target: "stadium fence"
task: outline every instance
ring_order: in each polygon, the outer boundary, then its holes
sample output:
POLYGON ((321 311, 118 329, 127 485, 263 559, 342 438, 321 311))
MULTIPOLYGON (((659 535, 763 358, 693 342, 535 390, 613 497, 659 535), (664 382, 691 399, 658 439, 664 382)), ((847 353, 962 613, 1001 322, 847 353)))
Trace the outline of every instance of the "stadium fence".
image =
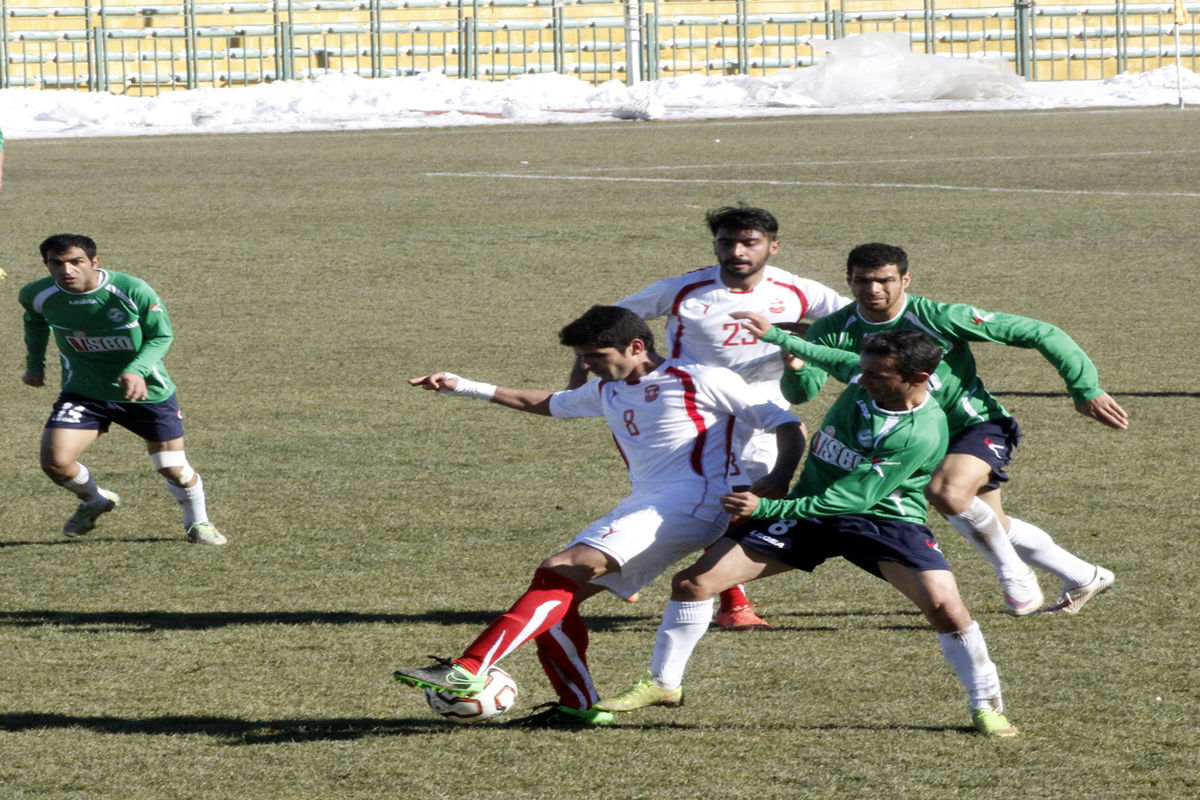
POLYGON ((194 1, 150 5, 120 0, 101 0, 75 5, 49 5, 46 0, 0 0, 0 86, 152 94, 165 90, 247 85, 343 72, 373 78, 439 71, 456 78, 497 79, 532 73, 567 73, 597 83, 612 79, 633 82, 687 74, 757 75, 808 66, 819 60, 822 42, 872 30, 907 34, 915 51, 957 57, 1007 60, 1018 74, 1032 80, 1097 79, 1173 65, 1178 57, 1187 69, 1198 70, 1197 25, 1171 3, 1040 4, 1032 0, 1016 0, 1010 5, 944 8, 934 0, 822 0, 803 2, 768 0, 714 0, 707 2, 660 0, 281 0, 218 3, 194 1))

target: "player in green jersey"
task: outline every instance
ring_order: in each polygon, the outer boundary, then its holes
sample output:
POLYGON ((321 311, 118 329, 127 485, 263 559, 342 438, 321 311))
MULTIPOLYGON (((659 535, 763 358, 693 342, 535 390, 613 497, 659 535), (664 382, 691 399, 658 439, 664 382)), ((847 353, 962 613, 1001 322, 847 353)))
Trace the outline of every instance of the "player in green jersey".
POLYGON ((138 278, 101 268, 94 240, 78 234, 60 234, 47 238, 39 247, 50 276, 24 285, 17 298, 25 310, 26 369, 21 382, 37 388, 45 384, 45 353, 52 330, 62 364, 61 391, 43 431, 40 452, 41 467, 54 482, 78 496, 80 505, 62 529, 71 538, 92 531, 99 516, 118 507, 120 496, 99 486, 91 472, 79 460, 86 449, 115 422, 144 438, 153 465, 167 481, 167 489, 182 508, 186 538, 193 543, 220 545, 227 541, 208 519, 203 482, 185 458, 182 422, 174 386, 161 361, 173 338, 168 316, 153 288, 138 278))
MULTIPOLYGON (((912 277, 903 248, 873 242, 854 248, 847 260, 847 278, 856 302, 813 324, 805 339, 856 353, 866 335, 883 330, 922 330, 936 337, 947 352, 934 394, 948 415, 951 438, 948 454, 925 489, 931 504, 990 561, 1002 585, 1010 614, 1021 616, 1039 611, 1043 595, 1031 565, 1053 573, 1062 583, 1060 599, 1044 610, 1077 613, 1090 599, 1113 585, 1112 572, 1069 553, 1037 526, 1005 514, 1001 502, 1001 484, 1008 479, 1004 471, 1020 439, 1019 427, 1004 407, 983 387, 969 343, 990 342, 1037 350, 1058 370, 1079 412, 1119 431, 1128 428, 1127 412, 1100 388, 1095 367, 1078 345, 1058 327, 1031 318, 983 311, 971 305, 940 303, 906 293, 912 277)), ((788 400, 798 404, 813 397, 827 378, 825 370, 810 362, 784 374, 783 391, 788 400)))
MULTIPOLYGON (((798 482, 785 500, 767 500, 747 491, 725 495, 722 505, 730 513, 748 518, 730 530, 695 563, 672 578, 672 596, 656 638, 650 676, 619 696, 599 702, 595 707, 621 713, 652 705, 679 706, 683 701, 682 679, 686 663, 709 624, 704 610, 715 594, 727 586, 798 569, 810 571, 829 558, 841 556, 892 585, 917 605, 937 632, 942 652, 967 692, 973 725, 986 736, 1016 736, 1016 730, 1003 715, 999 677, 980 630, 960 598, 952 572, 927 526, 923 489, 944 455, 948 439, 946 415, 927 389, 943 353, 932 337, 916 331, 894 331, 869 337, 863 344, 857 376, 828 411, 812 442, 808 459, 798 482)), ((737 314, 741 319, 754 319, 754 314, 737 314)))

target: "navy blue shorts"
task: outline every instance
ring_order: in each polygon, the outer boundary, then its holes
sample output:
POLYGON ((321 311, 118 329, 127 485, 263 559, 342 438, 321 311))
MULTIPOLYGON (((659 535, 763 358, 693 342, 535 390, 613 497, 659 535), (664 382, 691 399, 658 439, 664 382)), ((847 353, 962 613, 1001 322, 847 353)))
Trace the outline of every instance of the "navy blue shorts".
POLYGON ((157 403, 143 403, 102 401, 63 391, 58 398, 46 423, 45 428, 66 428, 107 432, 111 424, 115 423, 129 430, 149 442, 163 442, 181 438, 183 434, 182 418, 176 395, 172 394, 168 399, 157 403))
POLYGON ((989 489, 996 489, 1009 479, 1003 469, 1008 466, 1021 439, 1019 426, 1014 418, 1007 417, 1002 419, 983 422, 967 427, 950 438, 946 454, 961 453, 971 455, 985 461, 991 468, 991 479, 985 486, 989 489))
POLYGON ((876 576, 883 578, 877 563, 881 561, 895 562, 919 571, 950 570, 949 564, 940 550, 931 532, 926 526, 902 521, 856 516, 840 516, 828 518, 811 518, 800 520, 746 520, 730 528, 725 536, 741 543, 745 548, 764 554, 795 568, 810 572, 829 558, 841 557, 876 576))

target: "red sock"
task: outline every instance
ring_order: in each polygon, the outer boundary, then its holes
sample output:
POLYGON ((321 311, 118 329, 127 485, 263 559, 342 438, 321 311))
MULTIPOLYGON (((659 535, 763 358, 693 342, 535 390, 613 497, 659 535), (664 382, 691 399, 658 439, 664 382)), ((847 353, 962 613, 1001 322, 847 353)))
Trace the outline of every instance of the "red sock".
POLYGON ((746 593, 744 584, 739 584, 720 593, 720 612, 727 612, 738 606, 750 605, 750 601, 746 593))
POLYGON ((475 674, 481 674, 518 647, 558 624, 566 614, 579 587, 575 582, 549 569, 538 568, 535 572, 529 588, 513 605, 510 610, 493 621, 455 662, 475 674))
POLYGON ((558 695, 560 704, 579 710, 588 708, 599 701, 586 661, 586 652, 588 645, 588 633, 586 625, 578 611, 577 601, 570 608, 560 623, 536 638, 539 659, 547 676, 558 695))

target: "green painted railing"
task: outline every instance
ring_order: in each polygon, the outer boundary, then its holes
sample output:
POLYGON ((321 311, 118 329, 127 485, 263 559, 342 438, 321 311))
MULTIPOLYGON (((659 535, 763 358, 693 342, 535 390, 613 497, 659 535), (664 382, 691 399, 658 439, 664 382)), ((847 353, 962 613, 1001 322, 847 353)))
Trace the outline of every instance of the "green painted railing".
POLYGON ((0 0, 0 87, 68 88, 131 93, 309 78, 335 71, 376 78, 439 71, 454 77, 489 79, 544 72, 571 74, 596 83, 611 79, 633 81, 696 73, 757 75, 812 65, 825 41, 871 30, 908 34, 915 51, 961 58, 995 58, 1010 61, 1017 73, 1032 79, 1091 79, 1174 64, 1177 53, 1185 67, 1200 72, 1198 25, 1190 20, 1175 31, 1171 2, 1039 5, 1033 0, 1015 0, 1011 5, 983 8, 941 8, 932 0, 915 0, 913 9, 882 8, 868 0, 816 0, 808 3, 750 0, 685 4, 689 13, 673 13, 681 4, 658 0, 333 0, 156 4, 92 0, 73 6, 34 7, 17 0, 0 0))

